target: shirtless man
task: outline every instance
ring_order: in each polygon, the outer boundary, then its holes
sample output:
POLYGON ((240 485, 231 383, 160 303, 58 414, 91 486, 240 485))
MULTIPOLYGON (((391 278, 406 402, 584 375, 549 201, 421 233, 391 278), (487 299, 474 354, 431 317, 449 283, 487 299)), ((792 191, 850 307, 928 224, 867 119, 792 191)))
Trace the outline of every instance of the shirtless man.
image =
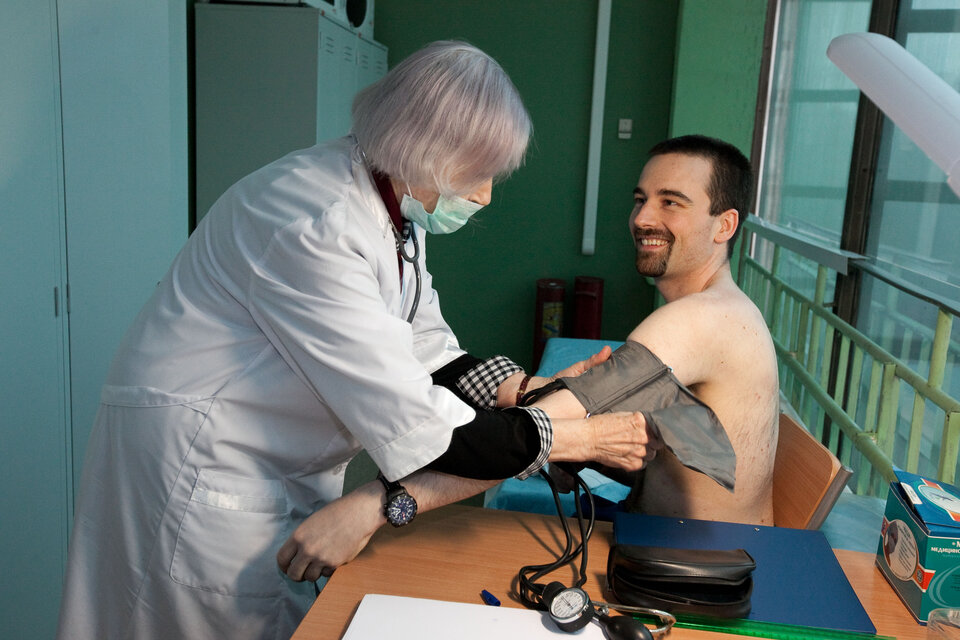
POLYGON ((634 190, 634 204, 629 223, 636 247, 636 268, 641 275, 652 277, 666 303, 641 322, 627 338, 641 343, 657 355, 696 396, 713 409, 726 431, 737 456, 735 492, 728 492, 706 476, 682 466, 673 455, 663 451, 647 468, 639 503, 643 513, 773 525, 772 476, 778 435, 779 391, 776 356, 772 340, 760 311, 732 280, 729 258, 746 214, 752 187, 752 174, 748 160, 732 145, 702 136, 685 136, 656 144, 634 190))
MULTIPOLYGON (((746 215, 752 180, 749 162, 730 144, 697 136, 668 140, 655 147, 635 189, 630 225, 637 249, 636 265, 640 274, 652 277, 667 303, 646 318, 627 338, 642 343, 673 370, 676 377, 713 410, 724 426, 737 456, 736 489, 731 494, 708 477, 683 467, 654 437, 639 438, 634 465, 647 469, 641 499, 644 513, 765 524, 773 524, 771 477, 777 440, 778 384, 775 351, 761 313, 733 281, 728 260, 742 219, 746 215)), ((293 580, 313 580, 355 557, 385 520, 382 514, 385 491, 375 480, 319 510, 304 522, 278 552, 278 565, 293 580)), ((493 486, 495 482, 460 478, 428 471, 409 476, 403 483, 424 510, 459 500, 493 486)), ((586 412, 570 391, 562 390, 536 403, 551 415, 580 419, 586 412)), ((568 449, 576 450, 577 443, 566 440, 570 431, 557 431, 551 461, 598 459, 596 454, 561 455, 568 449)), ((506 383, 500 388, 506 397, 515 393, 506 383)), ((579 436, 581 446, 598 440, 579 436)), ((608 351, 591 360, 606 360, 608 351)))

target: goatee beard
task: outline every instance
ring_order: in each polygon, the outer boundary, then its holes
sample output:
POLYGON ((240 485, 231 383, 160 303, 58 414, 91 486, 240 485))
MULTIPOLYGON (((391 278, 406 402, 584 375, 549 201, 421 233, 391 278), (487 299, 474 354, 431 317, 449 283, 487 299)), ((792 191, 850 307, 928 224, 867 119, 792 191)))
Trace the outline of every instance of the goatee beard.
POLYGON ((635 262, 636 268, 638 273, 643 276, 656 278, 661 276, 665 273, 669 256, 669 250, 661 255, 646 255, 638 250, 635 262))
POLYGON ((664 276, 673 247, 674 236, 668 232, 647 231, 638 229, 634 233, 634 238, 636 249, 635 265, 638 273, 644 277, 656 277, 664 276), (644 251, 642 241, 646 238, 660 239, 668 242, 666 246, 652 252, 644 251))

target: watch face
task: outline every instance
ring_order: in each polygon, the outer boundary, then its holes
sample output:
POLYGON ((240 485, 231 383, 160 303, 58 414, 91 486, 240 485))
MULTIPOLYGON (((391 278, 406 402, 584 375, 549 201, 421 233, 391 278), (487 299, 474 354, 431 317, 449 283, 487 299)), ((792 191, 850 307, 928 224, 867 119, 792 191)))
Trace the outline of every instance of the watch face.
POLYGON ((386 507, 386 516, 389 522, 395 526, 402 526, 412 521, 417 511, 417 505, 415 500, 409 494, 403 493, 392 498, 386 507))

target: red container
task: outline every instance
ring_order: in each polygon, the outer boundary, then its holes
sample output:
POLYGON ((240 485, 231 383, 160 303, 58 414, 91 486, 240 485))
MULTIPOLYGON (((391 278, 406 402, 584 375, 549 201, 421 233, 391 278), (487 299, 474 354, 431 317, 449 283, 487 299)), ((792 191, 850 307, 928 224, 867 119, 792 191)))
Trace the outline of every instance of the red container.
POLYGON ((546 341, 550 338, 562 335, 565 289, 565 280, 559 279, 546 278, 537 280, 533 356, 533 370, 538 369, 546 341))
POLYGON ((573 337, 577 338, 596 339, 601 339, 601 328, 604 279, 587 276, 576 276, 575 281, 574 316, 573 337))

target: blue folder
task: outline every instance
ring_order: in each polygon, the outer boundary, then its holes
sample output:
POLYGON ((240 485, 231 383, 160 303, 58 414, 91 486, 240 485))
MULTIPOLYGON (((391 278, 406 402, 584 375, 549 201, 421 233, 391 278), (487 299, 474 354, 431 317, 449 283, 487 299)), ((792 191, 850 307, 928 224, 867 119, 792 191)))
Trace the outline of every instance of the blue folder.
POLYGON ((818 530, 804 530, 663 517, 631 513, 618 513, 614 519, 614 538, 617 543, 634 545, 705 549, 744 549, 754 558, 756 565, 753 575, 752 609, 746 620, 873 634, 876 630, 846 577, 824 535, 818 530))

